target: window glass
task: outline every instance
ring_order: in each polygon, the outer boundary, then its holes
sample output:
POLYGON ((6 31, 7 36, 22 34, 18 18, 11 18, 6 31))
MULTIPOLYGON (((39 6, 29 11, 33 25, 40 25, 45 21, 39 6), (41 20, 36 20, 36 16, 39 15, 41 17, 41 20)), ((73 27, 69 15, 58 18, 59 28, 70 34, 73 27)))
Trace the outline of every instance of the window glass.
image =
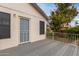
POLYGON ((10 38, 10 14, 2 12, 0 12, 0 39, 6 38, 10 38))
POLYGON ((44 21, 40 21, 40 34, 44 34, 45 32, 45 25, 44 21))

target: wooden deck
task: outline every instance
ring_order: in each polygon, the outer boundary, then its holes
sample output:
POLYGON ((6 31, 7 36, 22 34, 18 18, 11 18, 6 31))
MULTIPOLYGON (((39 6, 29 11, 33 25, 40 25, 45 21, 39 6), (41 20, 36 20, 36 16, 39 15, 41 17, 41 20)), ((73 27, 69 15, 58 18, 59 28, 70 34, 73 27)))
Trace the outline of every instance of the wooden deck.
POLYGON ((3 56, 79 56, 79 47, 77 46, 72 45, 70 44, 66 44, 59 41, 53 40, 48 39, 50 40, 45 39, 47 40, 43 40, 36 42, 32 43, 28 43, 20 45, 16 47, 11 48, 4 50, 0 51, 0 55, 3 56))

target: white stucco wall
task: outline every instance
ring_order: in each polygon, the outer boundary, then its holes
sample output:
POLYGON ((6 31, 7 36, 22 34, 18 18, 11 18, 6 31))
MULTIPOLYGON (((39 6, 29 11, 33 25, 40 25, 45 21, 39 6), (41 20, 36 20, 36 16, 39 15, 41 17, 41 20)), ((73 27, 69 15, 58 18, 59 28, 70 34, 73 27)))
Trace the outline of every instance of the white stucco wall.
POLYGON ((0 39, 0 50, 12 47, 17 46, 20 42, 20 20, 19 16, 21 16, 29 18, 29 41, 32 42, 44 39, 46 38, 46 34, 45 36, 46 32, 46 28, 45 30, 45 34, 44 35, 40 35, 39 32, 39 22, 40 20, 45 22, 45 29, 46 27, 46 21, 44 17, 35 9, 29 4, 24 3, 14 4, 1 4, 0 2, 0 11, 3 12, 10 13, 11 15, 11 38, 7 39, 0 39))

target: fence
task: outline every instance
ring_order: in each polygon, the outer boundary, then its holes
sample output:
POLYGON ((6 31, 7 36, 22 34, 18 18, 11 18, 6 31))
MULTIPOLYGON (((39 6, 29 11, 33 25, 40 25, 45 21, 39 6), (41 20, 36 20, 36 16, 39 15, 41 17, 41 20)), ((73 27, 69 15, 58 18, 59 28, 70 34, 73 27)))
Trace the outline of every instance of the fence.
POLYGON ((60 41, 65 43, 69 43, 74 44, 79 46, 79 34, 66 33, 57 32, 53 32, 53 37, 51 37, 55 40, 60 41))

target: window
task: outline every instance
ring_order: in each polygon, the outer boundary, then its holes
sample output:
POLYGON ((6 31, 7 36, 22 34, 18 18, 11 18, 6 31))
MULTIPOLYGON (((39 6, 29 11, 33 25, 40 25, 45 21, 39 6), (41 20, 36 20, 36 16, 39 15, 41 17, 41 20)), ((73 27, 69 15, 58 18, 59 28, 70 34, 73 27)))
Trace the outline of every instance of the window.
POLYGON ((44 34, 45 32, 45 23, 42 21, 40 21, 40 34, 44 34))
POLYGON ((9 38, 10 38, 10 14, 2 12, 0 12, 0 39, 9 38))

